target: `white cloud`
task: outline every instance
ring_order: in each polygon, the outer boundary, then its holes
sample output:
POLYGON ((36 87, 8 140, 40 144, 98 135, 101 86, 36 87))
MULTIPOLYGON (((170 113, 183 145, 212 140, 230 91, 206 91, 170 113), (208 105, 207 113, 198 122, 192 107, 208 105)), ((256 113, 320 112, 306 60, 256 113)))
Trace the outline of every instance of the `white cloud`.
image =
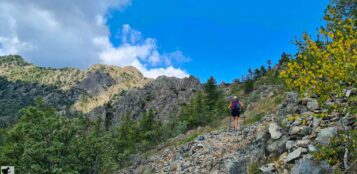
POLYGON ((183 78, 189 76, 186 72, 180 69, 175 69, 172 65, 172 60, 189 60, 180 51, 176 51, 171 53, 166 53, 161 56, 157 48, 155 39, 149 38, 143 38, 141 33, 133 29, 126 23, 122 28, 122 41, 119 47, 115 47, 109 42, 108 38, 95 38, 93 41, 95 44, 100 45, 105 47, 99 56, 103 64, 110 64, 120 66, 125 66, 129 65, 138 68, 146 77, 155 78, 162 75, 173 77, 183 78), (156 66, 162 64, 169 67, 163 68, 157 68, 156 66), (156 68, 147 68, 149 67, 154 67, 156 68))
POLYGON ((184 71, 179 68, 177 69, 171 66, 170 66, 166 68, 158 68, 147 70, 148 69, 141 70, 146 77, 155 78, 156 78, 163 75, 170 77, 176 77, 181 78, 188 77, 188 74, 184 71))
POLYGON ((0 55, 15 54, 19 53, 21 51, 31 50, 34 49, 34 46, 28 43, 19 41, 20 40, 16 37, 18 36, 8 37, 1 37, 0 35, 0 55))
POLYGON ((181 77, 188 76, 183 70, 173 68, 171 65, 179 59, 186 59, 184 55, 179 51, 160 54, 157 48, 155 39, 149 38, 143 38, 140 32, 132 29, 129 25, 124 25, 122 29, 121 43, 119 47, 115 47, 110 43, 109 38, 110 34, 106 25, 106 17, 108 10, 121 10, 130 4, 131 0, 104 0, 98 1, 76 0, 47 1, 35 0, 30 1, 14 0, 0 0, 0 55, 13 54, 20 54, 32 62, 39 65, 56 67, 73 66, 84 68, 96 63, 103 63, 121 66, 126 66, 131 65, 137 67, 146 77, 155 77, 162 75, 181 77))

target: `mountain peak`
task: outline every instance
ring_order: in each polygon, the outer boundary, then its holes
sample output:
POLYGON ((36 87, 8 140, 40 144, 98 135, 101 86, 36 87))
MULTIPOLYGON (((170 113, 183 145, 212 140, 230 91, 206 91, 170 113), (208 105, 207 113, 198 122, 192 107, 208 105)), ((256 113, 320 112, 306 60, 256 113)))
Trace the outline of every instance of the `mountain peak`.
POLYGON ((124 76, 128 76, 135 77, 139 79, 143 79, 144 77, 142 73, 136 68, 132 66, 118 67, 120 66, 101 64, 94 64, 85 71, 88 73, 95 71, 100 71, 106 73, 108 73, 112 78, 116 79, 124 76))
POLYGON ((0 56, 0 64, 3 64, 12 65, 20 66, 33 65, 29 63, 24 60, 21 56, 17 55, 8 55, 4 56, 0 56))

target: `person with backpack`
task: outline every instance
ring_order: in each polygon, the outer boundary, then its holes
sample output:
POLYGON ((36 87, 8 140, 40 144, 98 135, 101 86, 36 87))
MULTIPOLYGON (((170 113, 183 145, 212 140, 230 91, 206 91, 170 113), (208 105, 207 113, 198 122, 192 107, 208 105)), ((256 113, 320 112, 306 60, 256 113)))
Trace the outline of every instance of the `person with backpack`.
POLYGON ((233 127, 234 129, 238 129, 238 121, 240 114, 240 112, 243 106, 243 103, 242 102, 238 100, 237 96, 234 96, 233 99, 234 100, 230 103, 229 108, 231 112, 231 114, 233 117, 233 127))

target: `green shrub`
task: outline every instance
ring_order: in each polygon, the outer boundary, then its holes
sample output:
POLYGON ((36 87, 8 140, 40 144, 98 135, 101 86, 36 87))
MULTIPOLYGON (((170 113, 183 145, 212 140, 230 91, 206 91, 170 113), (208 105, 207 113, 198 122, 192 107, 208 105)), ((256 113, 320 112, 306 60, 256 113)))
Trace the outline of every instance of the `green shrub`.
POLYGON ((338 132, 337 136, 331 139, 331 143, 327 146, 318 145, 318 150, 314 153, 314 157, 318 160, 321 161, 326 160, 330 165, 334 165, 339 163, 343 163, 343 160, 345 151, 345 147, 347 147, 350 156, 349 160, 353 160, 357 159, 357 130, 352 130, 348 131, 344 131, 338 132))

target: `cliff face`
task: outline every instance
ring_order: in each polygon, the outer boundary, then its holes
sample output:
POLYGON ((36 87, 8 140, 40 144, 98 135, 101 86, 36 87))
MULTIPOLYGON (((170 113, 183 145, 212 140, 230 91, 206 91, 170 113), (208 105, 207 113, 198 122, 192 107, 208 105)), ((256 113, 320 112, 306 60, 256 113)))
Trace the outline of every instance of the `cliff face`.
POLYGON ((130 90, 114 97, 112 101, 112 106, 114 109, 114 115, 113 122, 118 124, 120 115, 127 113, 132 113, 134 118, 139 117, 141 113, 151 109, 155 112, 158 119, 163 120, 167 120, 171 116, 175 116, 179 112, 180 106, 188 102, 191 96, 197 91, 201 89, 201 86, 199 82, 196 78, 192 77, 181 79, 166 77, 162 76, 150 82, 141 88, 138 88, 130 90))
POLYGON ((57 108, 59 112, 65 115, 70 115, 74 113, 79 112, 89 115, 92 118, 101 117, 106 114, 107 110, 105 106, 106 103, 111 103, 116 113, 112 123, 117 123, 121 115, 129 112, 133 113, 135 117, 139 117, 141 113, 150 108, 154 109, 160 119, 164 119, 173 113, 177 113, 181 104, 184 104, 196 90, 200 88, 200 84, 198 80, 193 77, 182 79, 163 77, 154 80, 146 78, 134 67, 119 67, 107 65, 94 65, 86 70, 81 70, 74 68, 50 68, 38 67, 25 61, 21 56, 0 56, 0 108, 3 112, 0 113, 2 124, 14 119, 20 109, 33 103, 36 97, 42 96, 47 103, 57 108))

